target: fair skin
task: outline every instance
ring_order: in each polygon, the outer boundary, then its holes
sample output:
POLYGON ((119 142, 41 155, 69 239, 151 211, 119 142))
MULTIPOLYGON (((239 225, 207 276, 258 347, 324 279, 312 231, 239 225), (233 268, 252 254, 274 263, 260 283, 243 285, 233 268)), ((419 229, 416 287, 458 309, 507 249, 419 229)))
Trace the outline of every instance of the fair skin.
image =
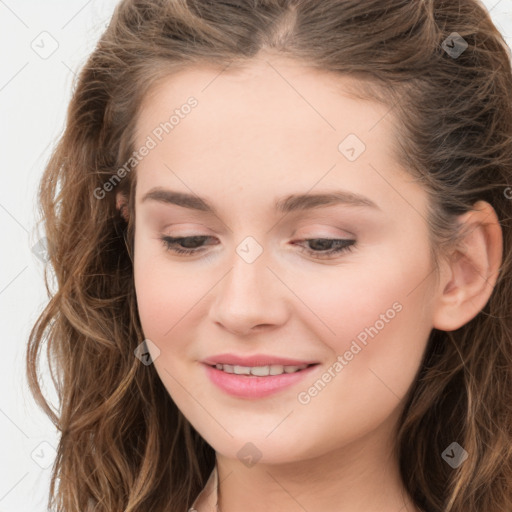
MULTIPOLYGON (((244 71, 230 72, 202 68, 190 69, 163 81, 148 95, 137 122, 137 148, 149 134, 191 95, 199 103, 137 166, 134 274, 139 312, 144 333, 161 351, 153 363, 164 385, 189 422, 216 451, 221 511, 419 512, 403 487, 393 451, 394 430, 406 393, 415 379, 431 329, 456 330, 480 312, 490 296, 501 262, 501 230, 494 211, 487 203, 479 202, 479 209, 460 218, 472 229, 465 242, 466 254, 443 262, 437 283, 429 256, 426 194, 393 159, 390 149, 394 130, 392 114, 381 104, 351 98, 340 93, 345 78, 333 78, 276 56, 257 59, 244 71), (266 398, 246 399, 228 395, 209 381, 200 360, 224 352, 245 355, 264 353, 320 362, 311 376, 297 385, 266 398), (365 329, 373 326, 397 302, 403 307, 308 404, 298 403, 297 394, 308 390, 365 329), (367 197, 378 207, 338 204, 284 214, 274 210, 274 201, 290 194, 313 194, 343 189, 367 197), (155 186, 202 197, 215 208, 216 215, 142 197, 155 186), (159 238, 163 236, 209 236, 190 246, 199 248, 194 256, 174 255, 159 238), (356 239, 353 249, 321 258, 322 248, 305 239, 356 239), (338 151, 338 144, 351 132, 364 142, 366 149, 353 163, 338 151), (250 235, 264 250, 256 260, 248 264, 235 250, 250 235), (247 467, 236 453, 250 441, 262 454, 256 464, 247 467)), ((126 199, 118 194, 118 206, 126 199)))

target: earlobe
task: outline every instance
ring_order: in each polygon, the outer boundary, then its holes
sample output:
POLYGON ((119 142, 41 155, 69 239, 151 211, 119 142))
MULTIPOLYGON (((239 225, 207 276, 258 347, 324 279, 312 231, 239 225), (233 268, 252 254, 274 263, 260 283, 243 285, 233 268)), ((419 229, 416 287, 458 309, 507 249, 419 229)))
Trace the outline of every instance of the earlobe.
POLYGON ((495 211, 491 205, 484 201, 478 201, 473 207, 474 209, 462 215, 459 220, 462 225, 463 238, 458 246, 452 252, 445 278, 440 281, 439 288, 440 297, 437 297, 433 320, 433 325, 437 330, 450 331, 458 329, 474 318, 486 305, 491 295, 497 280, 502 262, 503 241, 501 227, 495 211))
POLYGON ((120 213, 120 214, 127 223, 129 218, 128 211, 128 197, 122 192, 117 192, 116 195, 116 208, 120 213))

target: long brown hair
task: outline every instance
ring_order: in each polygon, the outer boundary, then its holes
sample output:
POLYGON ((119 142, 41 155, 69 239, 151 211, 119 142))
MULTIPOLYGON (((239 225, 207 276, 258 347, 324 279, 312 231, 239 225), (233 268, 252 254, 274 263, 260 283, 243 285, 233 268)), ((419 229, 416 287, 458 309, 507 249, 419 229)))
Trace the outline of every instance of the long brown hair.
POLYGON ((134 127, 142 100, 153 84, 177 71, 203 64, 219 68, 242 66, 264 49, 278 53, 314 68, 360 79, 355 95, 385 103, 397 120, 395 156, 425 188, 430 198, 429 219, 433 253, 436 257, 458 237, 454 220, 481 199, 491 203, 497 214, 503 231, 504 261, 488 304, 469 323, 452 332, 432 330, 417 379, 413 383, 398 427, 396 448, 404 484, 417 505, 428 512, 510 512, 512 508, 512 225, 512 75, 509 49, 482 4, 472 0, 125 0, 119 2, 109 25, 78 77, 68 110, 66 128, 45 169, 38 198, 48 241, 48 266, 56 278, 56 290, 50 291, 47 273, 44 279, 51 298, 31 331, 27 351, 27 374, 32 394, 62 434, 53 471, 48 507, 61 511, 186 512, 212 471, 216 455, 181 414, 151 365, 145 366, 133 353, 144 338, 137 311, 132 262, 136 169, 125 165, 134 154, 134 127), (61 405, 54 413, 40 391, 37 361, 44 341, 61 405), (455 470, 440 455, 454 441, 468 452, 469 458, 455 470), (129 199, 130 216, 127 224, 116 208, 115 194, 123 190, 129 199))

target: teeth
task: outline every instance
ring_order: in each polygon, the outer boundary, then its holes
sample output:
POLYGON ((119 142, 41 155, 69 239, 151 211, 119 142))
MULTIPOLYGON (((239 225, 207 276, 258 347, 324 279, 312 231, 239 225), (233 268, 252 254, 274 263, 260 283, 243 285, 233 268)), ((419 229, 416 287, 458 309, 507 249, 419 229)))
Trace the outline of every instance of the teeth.
POLYGON ((226 371, 230 371, 230 373, 235 373, 241 375, 249 375, 251 372, 251 368, 249 367, 237 366, 239 365, 232 366, 226 365, 226 368, 227 366, 229 370, 224 370, 226 371))
POLYGON ((223 364, 216 364, 215 367, 228 373, 233 373, 239 375, 251 375, 258 376, 279 375, 285 373, 293 373, 308 367, 307 364, 299 366, 268 365, 267 366, 251 367, 223 364))

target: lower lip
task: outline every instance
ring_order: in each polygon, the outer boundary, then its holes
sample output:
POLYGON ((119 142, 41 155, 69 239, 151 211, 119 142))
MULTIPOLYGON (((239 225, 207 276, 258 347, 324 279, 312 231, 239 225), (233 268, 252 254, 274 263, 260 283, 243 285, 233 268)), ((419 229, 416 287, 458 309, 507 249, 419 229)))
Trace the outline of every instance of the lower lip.
POLYGON ((207 374, 211 381, 221 389, 230 395, 242 398, 262 398, 273 394, 294 385, 312 373, 319 365, 315 364, 297 372, 291 373, 285 373, 278 375, 264 377, 240 375, 228 373, 211 366, 204 364, 207 374))

